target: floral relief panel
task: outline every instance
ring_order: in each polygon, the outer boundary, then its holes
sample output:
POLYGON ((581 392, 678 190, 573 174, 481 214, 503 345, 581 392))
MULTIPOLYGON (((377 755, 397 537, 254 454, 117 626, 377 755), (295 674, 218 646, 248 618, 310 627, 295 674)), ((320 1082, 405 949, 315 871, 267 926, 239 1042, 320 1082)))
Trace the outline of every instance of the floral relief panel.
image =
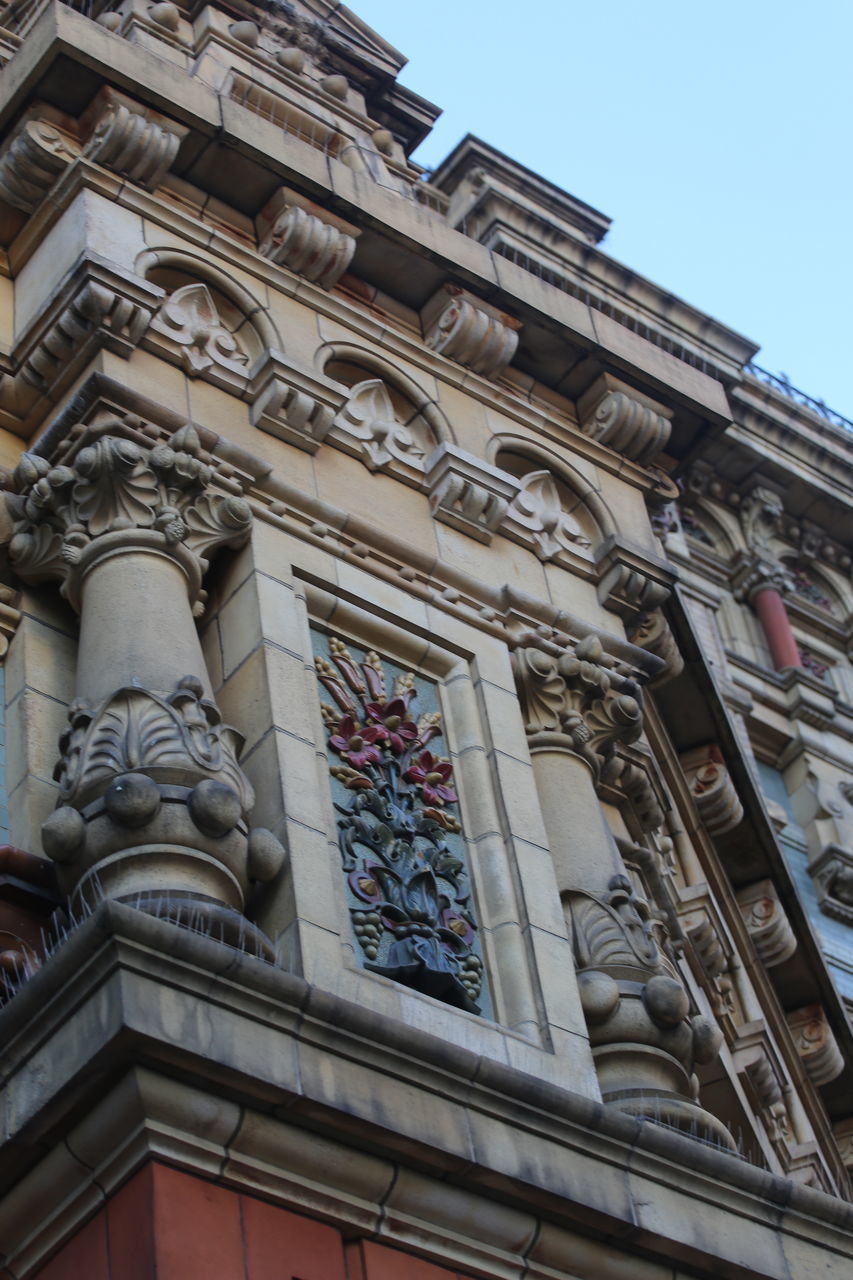
POLYGON ((315 631, 314 648, 346 896, 358 955, 365 968, 472 1013, 489 1013, 472 892, 467 870, 453 766, 447 756, 436 684, 370 651, 363 651, 335 636, 315 631))

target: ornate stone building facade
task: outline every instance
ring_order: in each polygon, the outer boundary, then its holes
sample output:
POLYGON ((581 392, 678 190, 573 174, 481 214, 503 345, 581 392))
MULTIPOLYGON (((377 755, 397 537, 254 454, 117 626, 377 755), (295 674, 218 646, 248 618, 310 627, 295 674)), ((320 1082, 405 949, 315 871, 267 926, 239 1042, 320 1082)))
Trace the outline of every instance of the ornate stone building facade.
POLYGON ((11 1280, 475 1280, 657 1280, 850 1275, 853 1148, 853 828, 850 550, 852 425, 756 369, 754 345, 606 256, 607 218, 471 136, 428 178, 409 159, 437 111, 397 81, 403 58, 344 6, 325 0, 201 3, 13 1, 0 19, 0 363, 0 458, 5 478, 0 629, 4 648, 7 844, 0 849, 2 1132, 0 1136, 0 1275, 11 1280))

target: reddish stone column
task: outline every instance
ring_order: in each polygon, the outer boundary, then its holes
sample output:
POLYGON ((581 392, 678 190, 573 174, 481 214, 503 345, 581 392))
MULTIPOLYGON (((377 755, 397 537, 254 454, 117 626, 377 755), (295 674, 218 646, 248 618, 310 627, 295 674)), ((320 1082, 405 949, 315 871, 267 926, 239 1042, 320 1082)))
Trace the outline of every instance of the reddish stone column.
POLYGON ((758 587, 752 595, 752 602, 764 632, 775 668, 779 670, 786 667, 802 667, 802 662, 782 595, 771 583, 758 587))

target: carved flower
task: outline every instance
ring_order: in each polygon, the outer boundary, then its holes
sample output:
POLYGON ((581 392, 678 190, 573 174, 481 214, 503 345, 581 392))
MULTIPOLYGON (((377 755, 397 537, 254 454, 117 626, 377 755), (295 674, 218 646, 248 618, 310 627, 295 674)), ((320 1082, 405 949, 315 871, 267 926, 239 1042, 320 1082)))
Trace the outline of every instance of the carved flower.
POLYGON ((367 763, 381 763, 381 754, 373 744, 380 737, 381 731, 377 726, 359 727, 352 715, 345 715, 338 724, 336 733, 330 736, 328 744, 357 770, 362 770, 367 763))
POLYGON ((408 746, 412 746, 418 741, 418 727, 408 716, 408 705, 414 695, 414 690, 406 690, 402 696, 395 697, 383 704, 373 702, 366 705, 366 713, 376 731, 373 741, 386 741, 394 753, 400 755, 408 746))
POLYGON ((447 761, 437 760, 429 751, 424 751, 420 756, 417 764, 411 766, 404 772, 404 778, 417 784, 421 789, 425 801, 431 805, 441 806, 445 803, 455 803, 458 798, 456 793, 448 784, 452 775, 452 765, 447 761))

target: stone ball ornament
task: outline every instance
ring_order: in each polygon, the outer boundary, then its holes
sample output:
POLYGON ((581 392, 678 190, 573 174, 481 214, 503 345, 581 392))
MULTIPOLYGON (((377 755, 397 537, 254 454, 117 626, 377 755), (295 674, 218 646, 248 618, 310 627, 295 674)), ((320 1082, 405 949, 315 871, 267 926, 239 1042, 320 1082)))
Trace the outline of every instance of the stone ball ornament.
POLYGON ((118 824, 132 829, 144 826, 156 815, 161 802, 160 789, 152 779, 144 774, 132 772, 117 776, 110 784, 104 796, 104 807, 110 818, 118 824))
POLYGON ((605 1021, 613 1012, 618 1005, 620 994, 617 982, 609 975, 599 971, 589 970, 579 974, 578 983, 582 1008, 588 1023, 597 1024, 605 1021))
POLYGON ((41 829, 42 844, 45 854, 56 863, 71 862, 82 846, 85 838, 85 822, 78 809, 65 805, 56 809, 43 823, 41 829))
POLYGON ((247 872, 250 880, 265 883, 272 881, 278 874, 285 863, 286 853, 281 843, 270 830, 258 826, 250 831, 248 841, 247 872))
POLYGON ((668 1029, 678 1026, 689 1014, 689 1003, 686 991, 678 981, 664 975, 656 975, 647 982, 643 990, 643 1002, 650 1017, 657 1026, 668 1029))
POLYGON ((205 779, 197 784, 190 794, 188 801, 188 807, 193 820, 198 828, 206 835, 215 838, 224 836, 234 829, 241 817, 242 811, 241 801, 235 790, 227 784, 214 779, 205 779))

